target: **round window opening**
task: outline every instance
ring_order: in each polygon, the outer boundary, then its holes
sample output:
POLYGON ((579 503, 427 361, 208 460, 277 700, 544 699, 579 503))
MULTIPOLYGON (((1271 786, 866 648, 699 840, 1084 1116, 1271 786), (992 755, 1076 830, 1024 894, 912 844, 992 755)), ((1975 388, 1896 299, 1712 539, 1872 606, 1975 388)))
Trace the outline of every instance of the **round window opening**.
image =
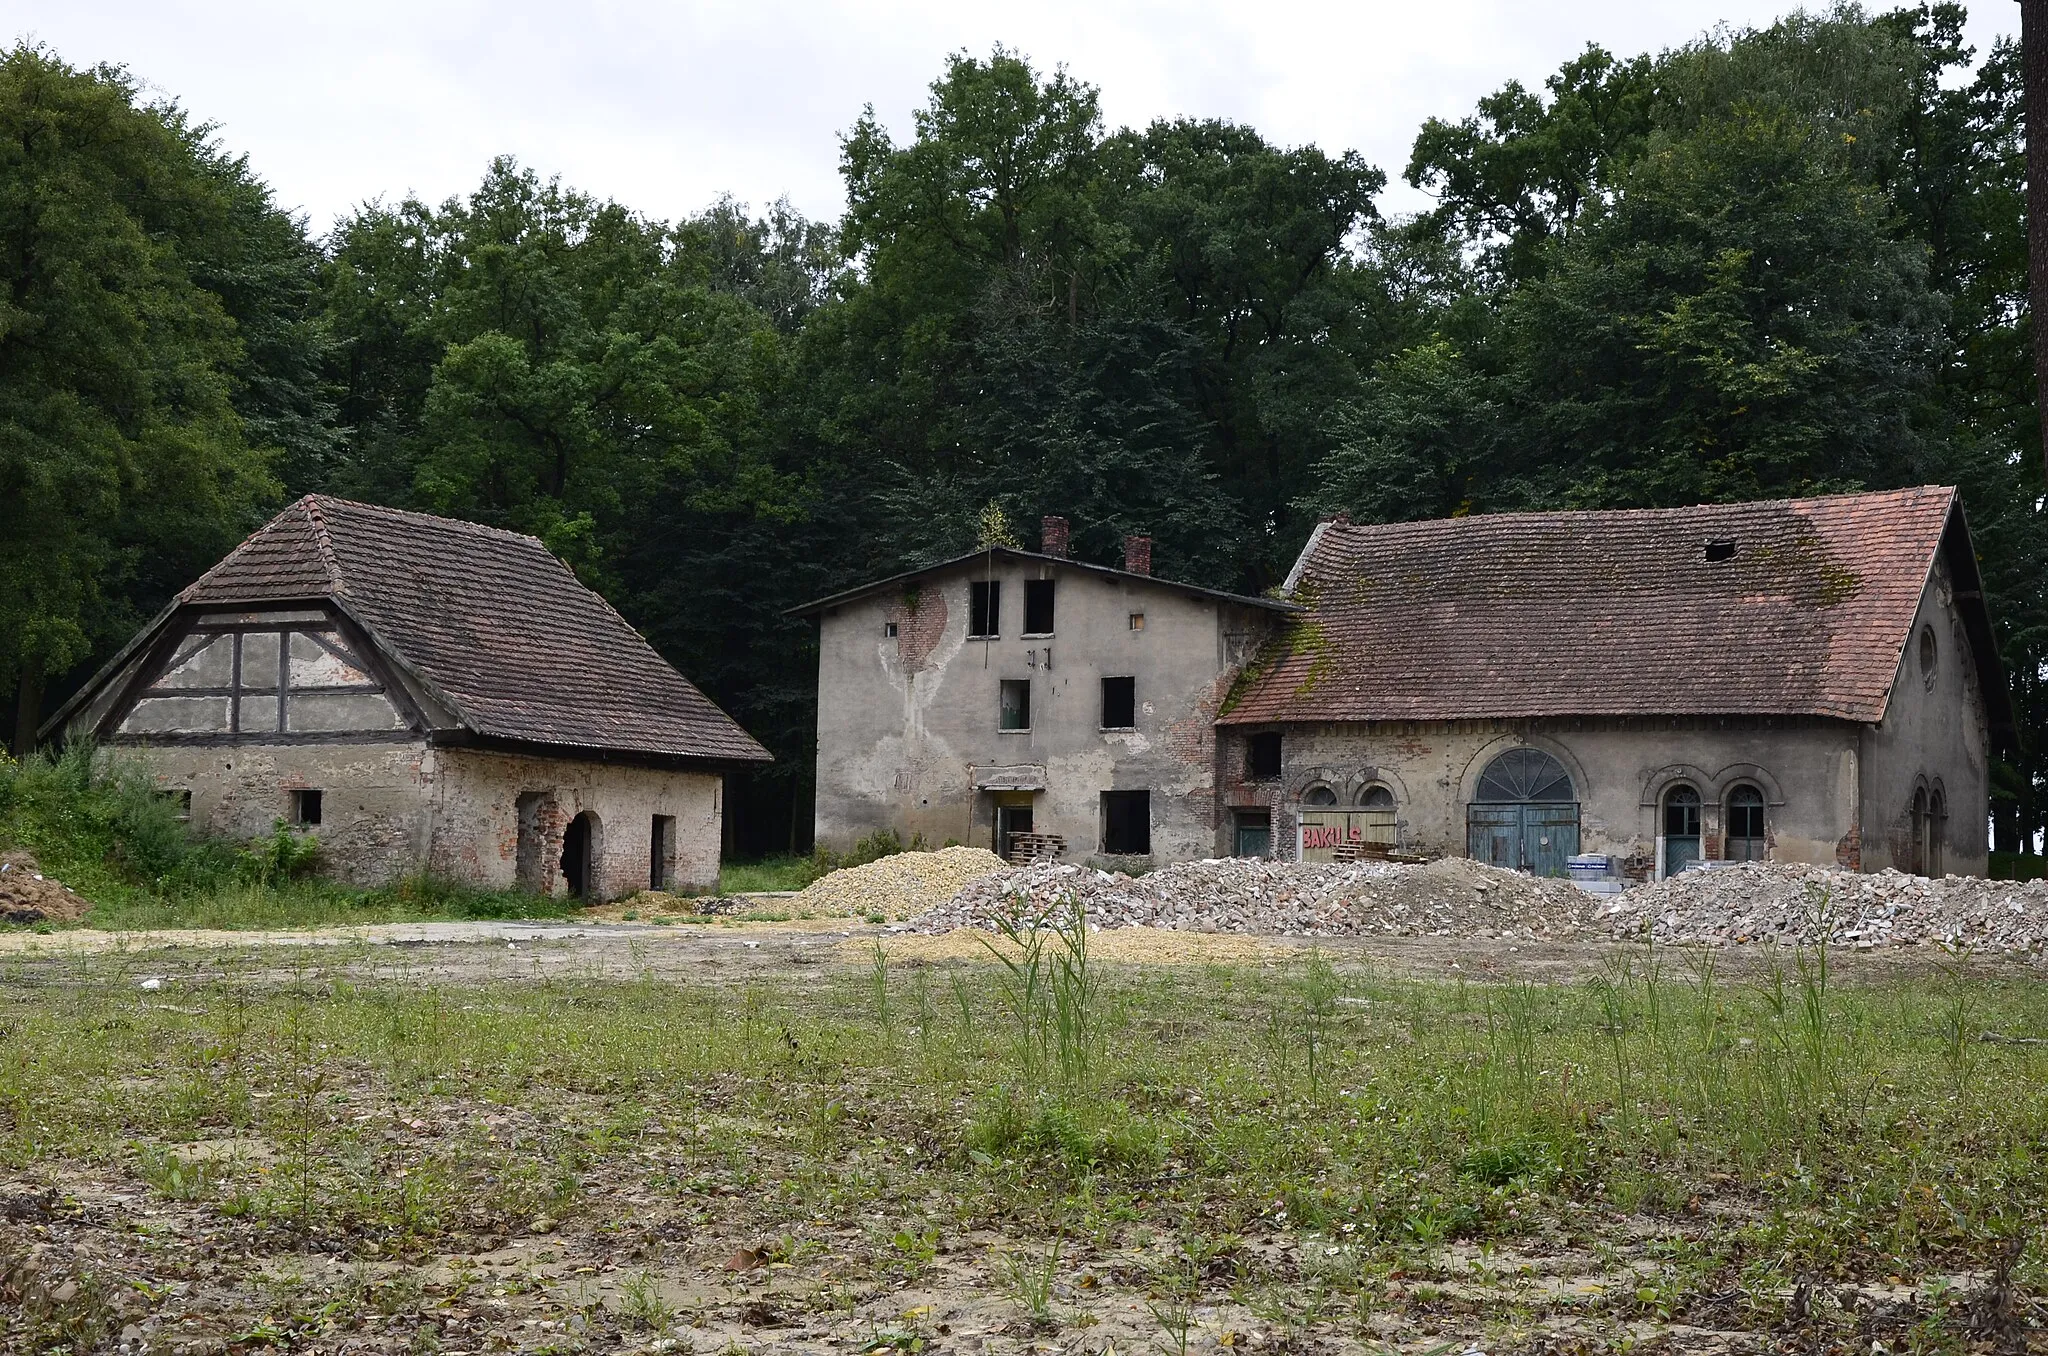
POLYGON ((1325 785, 1310 787, 1303 795, 1302 800, 1303 805, 1319 807, 1336 806, 1338 797, 1333 789, 1325 785))
POLYGON ((1933 627, 1927 624, 1921 630, 1918 643, 1919 665, 1924 680, 1931 686, 1936 672, 1938 657, 1937 641, 1933 627))

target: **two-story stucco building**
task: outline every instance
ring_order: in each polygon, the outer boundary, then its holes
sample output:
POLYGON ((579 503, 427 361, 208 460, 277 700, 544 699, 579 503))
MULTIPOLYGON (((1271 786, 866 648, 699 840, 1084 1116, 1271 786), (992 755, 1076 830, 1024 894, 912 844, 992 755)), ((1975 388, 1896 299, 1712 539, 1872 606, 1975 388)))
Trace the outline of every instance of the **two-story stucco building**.
POLYGON ((877 828, 1002 847, 1020 830, 1064 837, 1070 856, 1170 860, 1235 853, 1318 860, 1356 842, 1559 874, 1574 853, 1608 854, 1631 877, 1668 874, 1695 860, 1762 858, 1941 873, 1985 870, 1991 755, 2011 737, 2012 716, 1962 508, 1953 489, 1924 489, 1682 509, 1485 515, 1417 524, 1321 524, 1304 548, 1279 601, 1217 593, 1151 578, 1142 548, 1118 571, 1065 559, 1065 523, 1047 519, 1044 551, 989 550, 817 601, 821 630, 817 832, 836 846, 877 828))
POLYGON ((799 610, 821 619, 816 841, 838 849, 877 829, 1007 850, 1015 833, 1064 837, 1071 855, 1173 860, 1214 854, 1217 806, 1216 718, 1233 677, 1294 606, 1152 578, 1148 540, 1129 540, 1123 570, 1068 559, 1064 520, 1047 519, 1042 552, 997 547, 823 598, 799 610))

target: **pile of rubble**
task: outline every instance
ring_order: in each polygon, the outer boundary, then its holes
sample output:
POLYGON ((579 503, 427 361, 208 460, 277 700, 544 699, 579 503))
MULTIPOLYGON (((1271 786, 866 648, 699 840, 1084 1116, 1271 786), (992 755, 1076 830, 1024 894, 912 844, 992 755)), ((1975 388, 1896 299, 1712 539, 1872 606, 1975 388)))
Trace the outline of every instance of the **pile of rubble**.
POLYGON ((90 906, 88 901, 60 883, 45 876, 33 856, 23 850, 0 854, 0 922, 23 924, 43 922, 74 922, 82 920, 90 906))
POLYGON ((987 875, 913 921, 912 930, 933 934, 968 926, 989 927, 1001 918, 1036 917, 1078 901, 1098 927, 1146 926, 1186 931, 1323 936, 1379 934, 1540 940, 1579 937, 1597 929, 1595 901, 1567 882, 1534 878, 1457 858, 1413 866, 1379 862, 1296 864, 1254 859, 1220 859, 1179 863, 1135 878, 1065 863, 1043 863, 987 875))
POLYGON ((954 897, 963 887, 1009 868, 1000 857, 984 849, 956 846, 934 851, 911 851, 896 853, 856 867, 843 868, 820 878, 795 896, 791 903, 804 912, 828 915, 878 916, 892 920, 913 916, 954 897))
POLYGON ((1676 943, 1719 945, 1750 942, 1811 943, 1820 941, 1855 948, 1929 944, 1991 952, 2040 954, 2048 950, 2048 882, 1997 881, 1970 877, 1925 878, 1888 870, 1868 875, 1801 864, 1771 863, 1692 871, 1618 897, 1602 911, 1601 922, 1612 935, 1676 943))

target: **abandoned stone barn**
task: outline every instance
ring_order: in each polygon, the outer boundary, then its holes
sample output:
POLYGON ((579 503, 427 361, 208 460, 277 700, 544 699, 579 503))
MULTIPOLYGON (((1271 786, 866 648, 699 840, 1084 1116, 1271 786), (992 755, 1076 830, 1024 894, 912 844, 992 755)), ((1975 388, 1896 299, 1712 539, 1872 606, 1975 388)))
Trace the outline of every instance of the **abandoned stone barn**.
POLYGON ((469 523, 312 495, 283 511, 181 594, 50 721, 45 736, 85 737, 145 763, 205 833, 240 840, 268 834, 278 819, 317 832, 326 869, 357 883, 382 883, 418 871, 490 887, 609 898, 643 888, 714 888, 720 864, 723 773, 770 760, 764 749, 658 655, 626 621, 534 538, 469 523))
POLYGON ((1507 514, 1373 526, 1328 521, 1312 533, 1279 600, 1234 598, 1062 560, 1063 524, 1049 519, 1047 551, 986 553, 822 600, 817 831, 829 843, 882 825, 1010 848, 1018 828, 1063 839, 1068 855, 1170 859, 1232 854, 1319 860, 1359 850, 1465 856, 1554 875, 1576 854, 1607 855, 1617 875, 1667 875, 1697 860, 1769 859, 1941 873, 1986 869, 1989 759, 2011 737, 2012 715, 1960 502, 1951 488, 1921 489, 1669 510, 1507 514), (997 602, 1033 590, 1038 616, 999 613, 997 602), (1153 619, 1186 613, 1169 632, 1153 619))

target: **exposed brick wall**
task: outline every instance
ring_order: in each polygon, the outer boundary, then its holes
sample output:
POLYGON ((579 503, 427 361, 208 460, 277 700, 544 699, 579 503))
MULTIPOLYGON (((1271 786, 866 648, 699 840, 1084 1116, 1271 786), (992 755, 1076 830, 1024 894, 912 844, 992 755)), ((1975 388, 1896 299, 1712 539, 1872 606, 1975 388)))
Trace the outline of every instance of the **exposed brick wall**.
POLYGON ((886 614, 887 621, 896 624, 898 659, 904 670, 910 673, 921 672, 929 666, 931 657, 944 635, 948 619, 948 610, 943 590, 932 589, 917 593, 907 593, 893 603, 886 614))

